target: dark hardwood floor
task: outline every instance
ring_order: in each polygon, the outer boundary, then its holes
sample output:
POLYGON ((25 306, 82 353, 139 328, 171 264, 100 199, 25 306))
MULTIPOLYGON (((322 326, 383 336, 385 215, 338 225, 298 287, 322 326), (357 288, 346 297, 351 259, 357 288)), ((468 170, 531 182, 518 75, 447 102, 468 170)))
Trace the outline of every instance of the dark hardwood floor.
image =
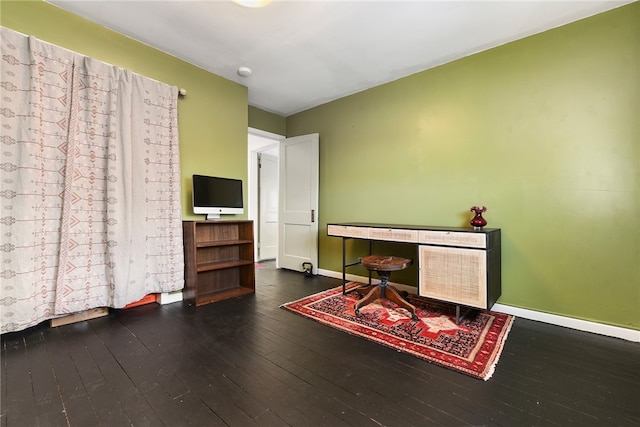
POLYGON ((154 304, 123 310, 114 310, 110 316, 51 329, 46 323, 28 330, 2 335, 2 368, 1 415, 2 427, 37 426, 369 426, 640 426, 640 344, 516 318, 493 378, 485 382, 344 333, 280 309, 278 305, 340 284, 339 280, 276 269, 271 265, 257 270, 257 293, 196 308, 179 303, 162 306, 154 304))

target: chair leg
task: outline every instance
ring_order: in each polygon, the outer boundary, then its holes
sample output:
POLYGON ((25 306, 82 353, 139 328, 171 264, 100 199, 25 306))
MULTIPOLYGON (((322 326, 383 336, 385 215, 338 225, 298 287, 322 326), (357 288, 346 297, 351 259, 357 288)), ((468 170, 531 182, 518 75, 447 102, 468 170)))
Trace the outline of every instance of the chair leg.
POLYGON ((355 303, 354 307, 356 315, 359 315, 359 309, 364 306, 372 302, 381 297, 381 290, 380 286, 376 286, 372 287, 366 296, 365 296, 355 303))
POLYGON ((376 285, 365 285, 359 286, 355 288, 348 292, 354 292, 358 294, 361 298, 371 291, 370 290, 376 287, 378 287, 377 283, 376 285))
POLYGON ((359 309, 364 306, 380 298, 390 300, 400 307, 404 308, 410 312, 412 320, 417 321, 419 319, 416 313, 416 307, 408 302, 395 287, 388 285, 388 280, 390 276, 390 271, 377 271, 381 281, 379 285, 364 285, 352 290, 361 295, 366 292, 367 292, 365 296, 360 299, 354 306, 355 314, 359 316, 359 309))
POLYGON ((391 286, 387 286, 386 291, 386 299, 393 302, 399 306, 408 310, 411 314, 412 320, 417 321, 419 319, 416 313, 416 307, 403 298, 395 287, 391 286))

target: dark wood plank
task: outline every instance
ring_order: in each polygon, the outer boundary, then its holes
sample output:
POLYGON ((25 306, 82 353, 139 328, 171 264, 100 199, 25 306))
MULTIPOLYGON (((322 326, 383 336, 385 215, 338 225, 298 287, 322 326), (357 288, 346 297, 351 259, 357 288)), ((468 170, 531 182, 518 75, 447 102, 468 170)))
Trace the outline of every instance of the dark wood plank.
POLYGON ((88 356, 81 351, 84 346, 82 336, 75 331, 79 328, 83 332, 87 329, 85 323, 79 323, 63 329, 55 328, 51 330, 53 339, 46 340, 46 344, 54 380, 56 384, 60 399, 64 409, 64 414, 68 425, 96 425, 100 423, 91 399, 79 374, 76 362, 82 362, 82 358, 88 356), (72 357, 72 352, 76 353, 76 358, 72 357))
POLYGON ((118 425, 157 426, 161 425, 262 426, 316 425, 337 426, 521 425, 544 426, 631 426, 640 425, 640 344, 516 318, 493 378, 484 382, 328 327, 279 308, 281 304, 340 284, 339 280, 319 276, 308 278, 301 273, 275 269, 269 262, 266 268, 256 269, 256 293, 195 308, 181 302, 164 306, 155 304, 114 311, 107 317, 52 329, 45 325, 2 336, 2 425, 7 427, 29 425, 118 425))
POLYGON ((113 390, 109 385, 109 378, 106 378, 98 362, 91 351, 87 341, 87 335, 93 338, 94 334, 83 334, 82 339, 82 345, 68 345, 69 353, 88 396, 97 419, 101 421, 108 420, 111 425, 128 425, 132 422, 125 412, 117 397, 118 393, 113 390))
MULTIPOLYGON (((153 426, 162 425, 162 421, 144 398, 143 394, 133 382, 122 366, 119 359, 112 349, 118 347, 118 334, 113 333, 114 327, 119 327, 113 316, 107 318, 95 319, 89 322, 93 333, 85 335, 84 342, 94 361, 105 381, 105 388, 111 395, 114 400, 108 403, 114 408, 115 415, 123 412, 128 421, 126 425, 145 426, 153 426)), ((110 416, 107 420, 100 420, 104 423, 112 421, 110 416)))
POLYGON ((1 412, 4 425, 33 425, 37 425, 37 414, 35 398, 33 391, 27 349, 22 333, 11 333, 5 339, 3 334, 2 351, 2 399, 0 403, 2 408, 1 412))
POLYGON ((44 330, 37 334, 30 335, 27 345, 27 362, 29 367, 31 378, 31 385, 36 401, 36 413, 39 425, 63 426, 68 425, 63 395, 60 393, 59 386, 56 376, 56 369, 51 359, 48 347, 50 341, 53 346, 56 342, 56 334, 54 330, 44 330))

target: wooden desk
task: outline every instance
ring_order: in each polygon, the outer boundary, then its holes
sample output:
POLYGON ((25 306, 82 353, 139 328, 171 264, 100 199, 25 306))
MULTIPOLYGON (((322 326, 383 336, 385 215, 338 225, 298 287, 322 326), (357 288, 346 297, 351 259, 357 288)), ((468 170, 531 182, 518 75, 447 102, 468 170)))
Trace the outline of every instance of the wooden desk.
POLYGON ((342 262, 343 292, 346 290, 346 268, 360 262, 346 262, 346 240, 351 239, 369 240, 371 249, 371 242, 382 241, 411 244, 417 246, 419 275, 418 295, 456 304, 459 313, 459 305, 489 310, 501 295, 501 230, 488 228, 476 231, 471 228, 465 228, 407 225, 398 225, 363 223, 335 223, 327 225, 327 235, 342 238, 342 262))

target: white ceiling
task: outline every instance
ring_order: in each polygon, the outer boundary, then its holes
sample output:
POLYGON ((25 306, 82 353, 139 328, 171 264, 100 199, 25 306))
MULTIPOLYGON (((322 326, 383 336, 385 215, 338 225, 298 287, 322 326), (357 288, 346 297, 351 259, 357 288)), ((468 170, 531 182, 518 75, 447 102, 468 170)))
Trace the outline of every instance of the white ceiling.
POLYGON ((274 0, 270 6, 258 9, 245 8, 227 0, 184 1, 47 0, 52 4, 248 87, 250 105, 285 116, 481 51, 629 3, 634 0, 612 1, 477 1, 368 1, 274 0), (239 67, 248 67, 253 71, 249 77, 240 77, 237 72, 239 67))

